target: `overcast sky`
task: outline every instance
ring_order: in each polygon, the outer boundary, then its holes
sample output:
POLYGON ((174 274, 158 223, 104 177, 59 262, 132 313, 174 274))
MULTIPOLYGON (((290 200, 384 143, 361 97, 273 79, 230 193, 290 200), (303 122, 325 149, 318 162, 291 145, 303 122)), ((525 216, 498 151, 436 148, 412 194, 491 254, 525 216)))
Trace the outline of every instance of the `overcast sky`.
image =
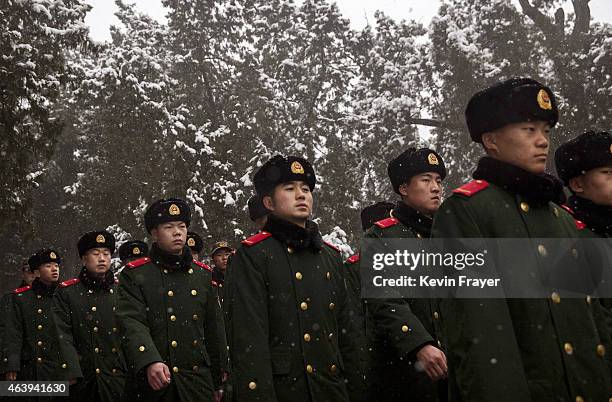
MULTIPOLYGON (((428 24, 437 11, 440 1, 436 0, 336 0, 342 13, 351 20, 352 25, 356 28, 361 28, 366 25, 367 21, 373 21, 374 10, 381 10, 398 20, 405 19, 414 19, 423 23, 428 24)), ((118 22, 114 15, 116 6, 113 0, 86 0, 93 8, 85 20, 91 26, 91 36, 96 40, 100 41, 110 39, 109 26, 118 22)), ((165 21, 166 10, 161 4, 161 0, 124 0, 128 2, 136 3, 139 9, 156 19, 160 21, 165 21)), ((596 20, 612 22, 612 0, 593 0, 590 2, 592 15, 596 20)), ((571 1, 567 0, 567 10, 571 10, 571 1)), ((510 0, 516 2, 518 0, 510 0)))

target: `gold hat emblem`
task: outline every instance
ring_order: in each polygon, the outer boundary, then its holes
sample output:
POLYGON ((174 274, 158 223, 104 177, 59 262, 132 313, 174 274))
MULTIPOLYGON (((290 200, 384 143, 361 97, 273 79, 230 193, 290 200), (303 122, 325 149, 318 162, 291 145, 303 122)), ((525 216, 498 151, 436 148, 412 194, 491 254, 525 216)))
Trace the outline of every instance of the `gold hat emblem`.
POLYGON ((55 252, 51 251, 49 255, 50 258, 53 259, 57 259, 57 256, 55 252))
POLYGON ((543 89, 542 89, 538 92, 537 97, 537 101, 539 105, 542 109, 548 110, 552 110, 552 104, 549 95, 547 91, 543 89))
POLYGON ((180 215, 180 211, 179 207, 175 204, 172 204, 169 208, 169 214, 173 216, 178 215, 180 215))
POLYGON ((221 241, 218 245, 218 247, 228 247, 228 246, 227 242, 222 241, 222 243, 221 241))
POLYGON ((96 242, 99 243, 105 243, 105 237, 101 234, 99 234, 96 238, 96 242))
POLYGON ((297 161, 294 161, 291 165, 291 172, 295 174, 304 174, 304 169, 302 165, 297 161))
POLYGON ((439 161, 435 154, 434 153, 430 153, 427 158, 429 163, 429 164, 434 165, 439 165, 439 161))
POLYGON ((187 242, 187 245, 190 247, 194 247, 196 244, 195 240, 193 239, 195 238, 189 238, 187 242))
POLYGON ((139 248, 138 247, 134 247, 133 250, 132 254, 137 255, 139 255, 141 252, 139 248))

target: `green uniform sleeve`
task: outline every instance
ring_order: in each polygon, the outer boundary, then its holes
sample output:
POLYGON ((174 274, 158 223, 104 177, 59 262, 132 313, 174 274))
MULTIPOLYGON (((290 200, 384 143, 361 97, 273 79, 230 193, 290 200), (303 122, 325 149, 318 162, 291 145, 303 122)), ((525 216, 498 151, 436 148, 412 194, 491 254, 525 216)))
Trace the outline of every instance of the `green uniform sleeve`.
POLYGON ((276 402, 277 398, 274 387, 269 341, 268 293, 264 276, 257 268, 254 262, 241 247, 231 259, 226 283, 229 288, 225 303, 229 339, 232 379, 234 398, 242 402, 257 401, 276 402))
POLYGON ((221 380, 222 374, 221 365, 222 347, 225 347, 225 342, 221 338, 222 333, 219 328, 221 315, 219 303, 211 283, 209 283, 209 295, 206 306, 206 317, 209 318, 205 324, 205 345, 211 361, 211 371, 215 388, 218 389, 221 387, 221 380))
POLYGON ((66 379, 82 378, 83 376, 78 357, 78 353, 74 344, 74 339, 72 331, 72 310, 68 296, 63 289, 58 288, 54 296, 54 301, 53 314, 57 332, 61 358, 63 364, 66 364, 66 379))
POLYGON ((122 271, 119 283, 119 294, 116 312, 117 319, 122 332, 122 338, 123 348, 129 365, 132 370, 137 373, 144 369, 151 364, 157 362, 162 362, 163 360, 151 336, 147 320, 147 307, 141 290, 139 285, 134 278, 134 272, 131 268, 122 271))
POLYGON ((5 368, 6 372, 18 372, 20 371, 23 346, 23 340, 24 326, 21 304, 17 299, 18 295, 13 295, 8 305, 7 319, 4 343, 3 346, 7 360, 5 368))

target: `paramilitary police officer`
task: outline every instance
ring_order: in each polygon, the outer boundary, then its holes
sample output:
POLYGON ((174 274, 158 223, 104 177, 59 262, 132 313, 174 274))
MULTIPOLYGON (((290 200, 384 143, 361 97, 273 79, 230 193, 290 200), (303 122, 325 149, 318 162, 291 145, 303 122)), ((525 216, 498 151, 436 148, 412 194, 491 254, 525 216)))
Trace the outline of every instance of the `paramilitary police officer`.
POLYGON ((312 211, 313 199, 312 192, 316 182, 315 173, 310 163, 303 158, 277 155, 262 166, 254 177, 255 186, 265 205, 271 212, 262 232, 243 241, 235 255, 231 257, 226 280, 226 300, 224 306, 231 357, 234 395, 241 402, 256 401, 277 402, 338 402, 362 399, 362 375, 359 371, 359 358, 354 340, 356 333, 350 322, 340 254, 334 247, 323 242, 316 224, 308 219, 312 211))
POLYGON ((185 401, 213 401, 213 394, 221 385, 220 347, 224 347, 218 339, 220 308, 212 287, 210 267, 193 259, 190 248, 186 245, 187 231, 191 218, 190 206, 182 199, 171 198, 159 200, 150 205, 145 214, 145 227, 154 240, 148 257, 131 262, 121 273, 119 287, 119 300, 116 312, 122 332, 124 349, 130 369, 140 374, 143 384, 144 400, 185 401))
MULTIPOLYGON (((9 303, 11 303, 13 292, 9 292, 0 297, 0 374, 4 379, 5 367, 8 360, 7 356, 5 354, 5 350, 2 348, 5 330, 8 318, 9 303)), ((21 284, 17 287, 20 288, 31 285, 36 277, 35 272, 30 270, 28 263, 28 260, 23 260, 21 267, 21 284)))
POLYGON ((125 265, 134 260, 143 258, 148 256, 149 249, 146 243, 140 240, 132 240, 124 243, 119 247, 119 257, 123 265, 125 265))
POLYGON ((77 277, 61 283, 55 295, 56 299, 54 311, 60 346, 63 361, 62 366, 71 385, 69 394, 73 400, 113 401, 121 399, 125 396, 127 369, 121 350, 121 342, 115 315, 117 296, 117 287, 115 277, 110 269, 112 253, 115 249, 115 240, 112 234, 104 230, 87 232, 78 240, 77 247, 83 268, 77 277))
POLYGON ((585 223, 592 232, 601 237, 612 237, 612 134, 605 132, 587 132, 560 146, 555 153, 555 160, 558 174, 572 194, 569 198, 567 203, 576 218, 585 223))
MULTIPOLYGON (((439 349, 439 341, 434 323, 436 312, 430 299, 371 299, 367 301, 366 324, 371 366, 367 377, 371 389, 369 400, 385 402, 392 401, 436 401, 446 399, 445 384, 440 387, 443 391, 439 394, 437 381, 443 379, 447 373, 446 355, 439 349)), ((388 163, 388 173, 393 189, 401 198, 390 213, 391 217, 377 222, 365 235, 370 238, 429 238, 434 215, 441 203, 442 187, 441 183, 447 173, 441 157, 434 150, 410 148, 388 163)))
MULTIPOLYGON (((590 299, 571 299, 556 291, 547 299, 445 299, 440 301, 441 320, 449 366, 450 400, 461 401, 606 401, 612 396, 609 370, 606 364, 606 348, 604 344, 609 337, 604 328, 598 328, 601 317, 601 306, 590 299)), ((480 160, 473 176, 475 180, 457 189, 442 205, 435 218, 431 236, 442 238, 568 238, 580 236, 575 221, 558 203, 562 198, 562 186, 558 179, 544 173, 548 155, 550 130, 558 121, 557 102, 550 89, 534 80, 526 78, 512 78, 479 92, 472 97, 466 109, 466 120, 472 140, 483 145, 487 155, 480 160)), ((552 258, 543 244, 534 244, 533 250, 525 250, 521 257, 548 267, 552 258)), ((513 270, 515 275, 527 275, 527 271, 513 270)), ((540 281, 539 277, 529 278, 529 282, 540 281)))
POLYGON ((198 233, 189 231, 187 234, 187 239, 186 243, 189 247, 191 251, 192 257, 195 260, 200 261, 200 258, 204 245, 203 239, 201 237, 198 233))
POLYGON ((227 241, 223 240, 214 244, 211 253, 211 260, 213 264, 213 273, 212 277, 215 282, 221 287, 223 287, 229 258, 234 252, 234 250, 227 241))
POLYGON ((38 275, 31 285, 15 289, 9 308, 7 325, 4 340, 4 348, 7 359, 5 377, 7 381, 56 381, 65 379, 61 372, 56 330, 54 325, 52 309, 53 305, 53 296, 59 280, 61 258, 58 252, 53 249, 46 248, 38 251, 27 260, 31 271, 36 271, 38 275))

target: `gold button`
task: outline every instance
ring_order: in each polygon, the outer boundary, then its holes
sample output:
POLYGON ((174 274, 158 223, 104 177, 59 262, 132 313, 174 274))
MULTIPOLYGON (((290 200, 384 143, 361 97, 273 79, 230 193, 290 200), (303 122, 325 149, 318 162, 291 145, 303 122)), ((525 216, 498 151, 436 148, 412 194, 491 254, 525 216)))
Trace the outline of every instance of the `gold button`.
POLYGON ((179 368, 175 366, 174 366, 172 370, 173 370, 174 373, 178 373, 179 372, 179 368))
POLYGON ((93 329, 93 332, 98 332, 98 328, 96 325, 93 329))
POLYGON ((167 271, 169 270, 165 269, 162 271, 166 274, 169 272, 167 271))
POLYGON ((332 364, 330 367, 330 372, 333 373, 331 374, 336 373, 337 369, 336 365, 332 364))
POLYGON ((301 272, 296 272, 295 277, 298 280, 302 280, 303 276, 302 276, 301 272))
POLYGON ((331 273, 330 272, 326 272, 326 277, 328 280, 331 279, 331 273))
POLYGON ((196 340, 193 341, 193 346, 197 346, 198 345, 198 341, 196 340))
POLYGON ((521 202, 520 205, 521 210, 524 212, 528 212, 530 208, 528 204, 525 202, 521 202))
POLYGON ((438 348, 442 349, 440 348, 442 348, 442 345, 439 339, 437 342, 438 348))
POLYGON ((577 401, 575 402, 584 402, 584 401, 583 397, 579 396, 576 396, 575 400, 577 401))
POLYGON ((250 382, 248 385, 249 389, 251 390, 255 390, 257 388, 257 384, 254 382, 250 382))
POLYGON ((115 310, 116 312, 116 308, 114 305, 112 308, 113 313, 115 310))
POLYGON ((312 373, 314 369, 313 368, 309 363, 306 367, 306 371, 309 373, 312 373))
POLYGON ((330 341, 333 339, 333 333, 329 333, 328 338, 330 341))
POLYGON ((113 375, 114 374, 118 373, 117 372, 117 371, 114 367, 112 370, 113 375))
POLYGON ((332 310, 335 308, 335 304, 333 302, 329 304, 329 309, 332 310))
POLYGON ((140 352, 144 352, 145 350, 145 346, 141 345, 139 348, 139 350, 140 352))
POLYGON ((176 348, 178 345, 179 344, 175 341, 172 341, 171 344, 172 347, 176 348))
POLYGON ((42 346, 43 344, 43 342, 42 341, 38 341, 37 344, 37 346, 42 346))
POLYGON ((114 293, 113 289, 110 289, 109 291, 112 295, 114 293))
POLYGON ((38 357, 40 358, 37 358, 37 362, 40 363, 42 362, 42 358, 38 357))
POLYGON ((308 309, 308 304, 305 302, 303 302, 300 304, 300 308, 305 311, 306 310, 308 309))
POLYGON ((573 257, 576 258, 578 258, 578 253, 577 249, 573 248, 572 248, 571 252, 573 257))
POLYGON ((67 367, 67 364, 65 363, 60 366, 64 369, 68 368, 67 367))
POLYGON ((542 257, 546 257, 547 255, 547 251, 544 245, 540 244, 539 246, 538 244, 538 251, 539 253, 542 257))
POLYGON ((43 297, 41 295, 37 295, 37 298, 40 299, 43 297))
POLYGON ((572 347, 571 343, 568 342, 564 344, 564 351, 569 355, 571 355, 573 352, 573 345, 572 347))
POLYGON ((42 325, 38 325, 37 328, 38 330, 42 330, 43 328, 43 326, 42 325))
POLYGON ((553 208, 553 214, 556 215, 554 216, 558 218, 559 216, 559 212, 557 208, 553 208))
POLYGON ((409 331, 409 327, 407 325, 403 325, 401 328, 402 332, 407 333, 409 331))
POLYGON ((558 293, 557 292, 553 292, 551 296, 552 301, 556 304, 559 304, 561 301, 561 299, 558 293))
POLYGON ((586 298, 586 300, 587 304, 591 304, 592 300, 591 296, 589 294, 586 298))
POLYGON ((195 365, 192 367, 193 371, 198 371, 199 367, 196 365, 195 365))
POLYGON ((422 237, 423 236, 419 233, 416 233, 416 238, 421 239, 422 237))
POLYGON ((96 312, 97 309, 96 306, 92 306, 94 307, 91 307, 91 311, 94 312, 96 312))
POLYGON ((192 268, 191 267, 188 271, 189 274, 192 274, 194 272, 192 268))
POLYGON ((113 347, 112 350, 111 348, 112 353, 116 353, 117 351, 117 349, 113 347))
POLYGON ((116 333, 118 330, 116 327, 113 327, 112 330, 112 332, 116 333))
POLYGON ((175 320, 176 322, 176 316, 175 315, 171 315, 170 318, 170 320, 174 322, 175 320))
POLYGON ((198 318, 199 318, 197 314, 194 314, 192 317, 193 320, 198 320, 198 318))
POLYGON ((604 345, 599 344, 597 347, 597 353, 600 357, 604 357, 606 353, 606 350, 604 345))
POLYGON ((37 312, 38 314, 42 314, 43 310, 42 309, 38 309, 37 312))
POLYGON ((195 290, 191 290, 191 294, 194 296, 198 295, 197 294, 197 291, 195 290))
POLYGON ((101 370, 98 368, 95 369, 96 374, 100 374, 101 370))
POLYGON ((167 295, 170 297, 172 297, 174 294, 172 290, 171 290, 167 292, 167 295))
POLYGON ((287 251, 290 255, 291 254, 294 252, 293 248, 289 247, 287 247, 287 251))
POLYGON ((434 319, 439 319, 439 314, 436 310, 433 314, 434 319))
POLYGON ((303 337, 306 342, 309 342, 311 340, 311 336, 307 333, 305 333, 303 337))
POLYGON ((95 349, 94 347, 94 352, 97 353, 99 353, 99 349, 97 346, 95 349))

